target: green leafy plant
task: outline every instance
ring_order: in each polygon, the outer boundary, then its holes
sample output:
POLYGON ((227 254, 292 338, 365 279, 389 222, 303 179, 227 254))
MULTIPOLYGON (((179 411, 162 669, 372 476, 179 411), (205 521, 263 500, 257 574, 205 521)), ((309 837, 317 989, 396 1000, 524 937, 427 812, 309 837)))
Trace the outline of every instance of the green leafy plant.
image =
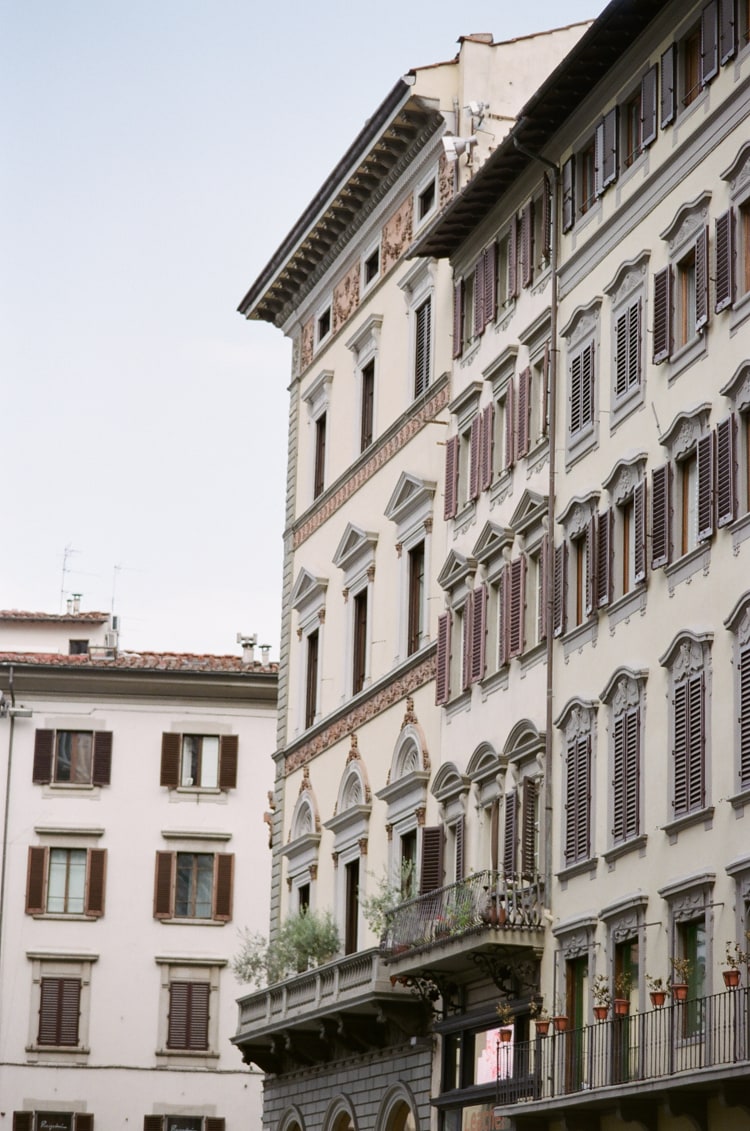
POLYGON ((341 950, 338 930, 330 912, 316 912, 304 910, 284 920, 275 941, 271 944, 258 932, 240 931, 242 942, 240 950, 230 964, 238 981, 254 984, 260 988, 329 961, 341 950))
POLYGON ((393 910, 402 902, 410 897, 413 880, 414 866, 413 861, 405 860, 401 863, 400 875, 396 883, 385 873, 377 882, 377 890, 371 895, 364 895, 358 890, 359 905, 366 922, 375 935, 380 939, 384 932, 388 913, 393 910))
POLYGON ((670 984, 678 983, 683 984, 687 982, 691 968, 690 960, 686 957, 670 956, 669 960, 673 971, 673 977, 669 977, 670 984))
POLYGON ((741 949, 739 943, 728 940, 726 944, 725 962, 727 966, 733 969, 738 969, 743 965, 747 965, 750 955, 747 951, 741 949))
POLYGON ((496 1010, 499 1020, 501 1026, 509 1026, 513 1021, 513 1014, 507 1002, 503 1001, 497 1005, 496 1010))
POLYGON ((611 993, 608 976, 604 974, 598 974, 595 978, 592 987, 592 992, 594 1000, 597 1006, 608 1007, 611 1005, 611 993))
POLYGON ((529 1013, 531 1018, 536 1020, 543 1021, 549 1020, 549 1014, 545 1006, 544 999, 543 997, 538 999, 534 999, 530 1002, 529 1009, 529 1013))
POLYGON ((617 998, 622 999, 629 998, 632 988, 633 981, 631 970, 622 970, 615 976, 615 994, 617 998))
POLYGON ((650 992, 659 993, 668 993, 668 983, 662 977, 658 976, 654 977, 647 973, 645 974, 646 980, 650 992))

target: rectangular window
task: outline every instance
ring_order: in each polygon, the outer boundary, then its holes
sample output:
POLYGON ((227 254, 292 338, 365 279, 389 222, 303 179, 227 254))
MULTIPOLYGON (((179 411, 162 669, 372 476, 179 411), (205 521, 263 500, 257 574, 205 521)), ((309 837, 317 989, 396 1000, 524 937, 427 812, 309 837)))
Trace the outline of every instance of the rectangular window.
POLYGON ((329 305, 318 317, 316 326, 317 332, 317 342, 320 343, 327 337, 331 330, 331 308, 329 305))
POLYGON ((570 359, 570 436, 575 437, 594 422, 594 343, 590 342, 570 359))
POLYGON ((375 362, 373 358, 361 369, 361 413, 360 450, 364 451, 373 442, 374 432, 374 399, 375 377, 375 362))
POLYGON ((431 296, 424 301, 415 309, 414 396, 419 397, 426 391, 430 384, 431 380, 431 296))
POLYGON ((175 916, 182 918, 211 918, 213 906, 213 886, 214 856, 209 853, 177 853, 175 908, 175 916))
POLYGON ((26 913, 36 915, 72 915, 99 917, 104 913, 106 850, 98 849, 33 846, 29 848, 26 898, 26 913))
POLYGON ((418 193, 417 200, 417 217, 419 221, 424 220, 434 208, 436 203, 436 182, 433 180, 418 193))
POLYGON ((231 920, 234 859, 233 854, 159 851, 156 856, 154 907, 154 917, 160 919, 182 918, 189 919, 208 919, 223 921, 231 920))
POLYGON ((315 440, 313 486, 313 497, 317 498, 323 492, 325 483, 326 428, 326 413, 322 413, 315 422, 315 440))
POLYGON ((360 863, 358 858, 346 864, 345 869, 345 919, 344 942, 344 954, 350 954, 356 952, 358 945, 358 921, 359 911, 358 894, 360 878, 360 863))
POLYGON ((47 896, 47 912, 52 913, 83 914, 85 905, 85 890, 87 863, 87 851, 83 849, 73 849, 51 848, 49 854, 49 866, 47 896))
POLYGON ((695 253, 692 248, 689 253, 677 263, 675 295, 675 347, 679 348, 689 342, 696 335, 696 264, 695 253))
POLYGON ((640 707, 634 706, 623 710, 614 720, 613 743, 613 839, 615 844, 624 842, 639 835, 640 792, 640 707))
POLYGON ((186 787, 217 788, 219 769, 219 737, 203 735, 182 735, 182 746, 180 785, 186 787))
POLYGON ((674 743, 674 791, 673 806, 675 818, 703 809, 705 802, 705 684, 703 672, 698 672, 675 684, 673 705, 674 743))
POLYGON ((306 689, 305 694, 305 728, 311 727, 314 723, 317 712, 319 645, 319 633, 317 629, 307 635, 306 689))
POLYGON ((585 214, 593 205, 596 200, 597 179, 596 174, 596 150, 594 137, 580 153, 577 160, 578 172, 579 210, 581 214, 585 214))
POLYGON ((681 555, 686 554, 698 545, 698 475, 697 456, 695 451, 677 464, 677 492, 679 531, 679 546, 681 555))
POLYGON ((79 1044, 79 1027, 81 988, 81 978, 53 977, 42 977, 39 1016, 38 1044, 47 1046, 74 1047, 79 1044))
POLYGON ((567 747, 566 771, 565 818, 565 865, 569 866, 590 857, 590 804, 591 738, 590 734, 583 734, 569 740, 567 747))
POLYGON ((364 688, 366 673, 367 643, 367 613, 368 595, 366 587, 355 595, 353 603, 353 656, 352 679, 352 694, 356 694, 364 688))
POLYGON ((676 931, 679 956, 687 960, 688 964, 687 982, 688 988, 687 1000, 682 1010, 682 1034, 685 1038, 698 1035, 701 1031, 703 1023, 703 997, 705 993, 706 977, 706 929, 705 918, 701 918, 677 924, 676 931))
POLYGON ((162 738, 160 785, 170 788, 195 789, 231 789, 236 787, 238 763, 238 737, 234 735, 182 735, 172 732, 164 732, 162 738))
POLYGON ((701 28, 699 23, 690 31, 680 45, 682 102, 685 107, 689 106, 697 97, 701 90, 701 28))
POLYGON ((89 639, 71 639, 69 642, 69 646, 68 651, 70 655, 84 655, 88 653, 89 645, 89 639))
POLYGON ((363 265, 364 286, 368 286, 378 278, 380 271, 380 250, 377 246, 366 258, 363 265))
POLYGON ((167 1048, 194 1051, 208 1050, 208 1038, 210 982, 172 981, 169 987, 169 1004, 167 1048))
POLYGON ((615 398, 621 398, 640 383, 641 371, 641 300, 639 299, 627 307, 615 320, 615 398))
POLYGON ((407 623, 407 654, 411 655, 419 650, 422 641, 424 613, 425 559, 425 547, 423 541, 409 551, 408 558, 408 600, 407 623))
POLYGON ((623 109, 624 159, 625 167, 630 167, 643 151, 642 138, 642 110, 641 93, 640 88, 626 103, 623 109))

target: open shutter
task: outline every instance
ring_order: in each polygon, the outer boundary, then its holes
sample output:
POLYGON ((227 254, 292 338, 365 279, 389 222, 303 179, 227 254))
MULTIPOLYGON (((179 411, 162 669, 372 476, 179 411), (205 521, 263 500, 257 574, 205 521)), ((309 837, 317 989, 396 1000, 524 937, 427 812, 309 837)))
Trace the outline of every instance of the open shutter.
POLYGON ((515 460, 515 407, 514 386, 512 380, 508 384, 505 397, 504 431, 505 435, 505 458, 504 463, 505 469, 511 468, 515 460))
POLYGON ((519 373, 517 438, 518 444, 517 454, 519 458, 527 455, 530 447, 530 439, 531 377, 531 367, 527 367, 519 373))
POLYGON ((452 354, 453 358, 457 358, 461 356, 463 349, 464 299, 464 285, 463 280, 459 280, 454 286, 453 299, 453 347, 452 354))
POLYGON ((44 912, 46 908, 46 902, 45 893, 48 868, 48 849, 44 847, 33 846, 29 848, 27 873, 26 914, 39 914, 44 912))
POLYGON ((541 259, 547 264, 551 258, 552 236, 552 184, 549 176, 545 173, 543 178, 542 189, 542 207, 541 236, 542 240, 541 259))
POLYGON ((547 611, 548 589, 547 577, 548 563, 548 536, 546 532, 542 538, 538 558, 539 578, 537 624, 537 639, 541 642, 547 638, 547 611))
POLYGON ((493 321, 496 315, 497 299, 497 244, 493 241, 485 250, 482 258, 484 274, 484 326, 493 321))
POLYGON ((470 430, 469 475, 469 498, 473 500, 478 498, 480 491, 480 456, 481 434, 481 420, 478 413, 472 420, 470 430))
POLYGON ((172 733, 163 733, 162 738, 160 779, 160 785, 170 788, 175 788, 179 785, 180 773, 181 735, 172 733))
POLYGON ((499 848, 498 844, 499 826, 499 797, 494 797, 491 803, 490 810, 490 867, 493 872, 498 871, 498 854, 499 848))
POLYGON ((94 1117, 93 1113, 78 1113, 74 1115, 74 1126, 73 1131, 94 1131, 94 1117))
POLYGON ((611 597, 611 558, 613 545, 614 519, 614 511, 610 508, 599 515, 597 527, 597 557, 596 580, 596 605, 600 608, 609 604, 611 597))
POLYGON ((465 818, 462 813, 453 826, 454 830, 455 856, 455 872, 454 878, 457 883, 464 879, 465 871, 464 846, 465 840, 465 818))
POLYGON ((533 879, 536 872, 536 846, 537 842, 536 821, 538 786, 535 779, 527 777, 523 779, 522 808, 521 870, 525 879, 533 879))
POLYGON ((463 609, 462 628, 462 689, 465 690, 469 687, 471 679, 471 657, 473 622, 473 610, 474 596, 473 591, 468 591, 463 609))
POLYGON ((422 829, 420 880, 420 895, 433 891, 441 887, 443 883, 443 826, 429 826, 422 829))
POLYGON ((727 417, 716 425, 716 481, 717 525, 721 527, 734 521, 736 509, 736 465, 735 461, 736 425, 734 414, 727 417))
POLYGON ((714 468, 713 433, 709 432, 698 440, 696 452, 697 458, 697 512, 698 524, 697 537, 700 542, 711 537, 714 531, 714 468))
POLYGON ((485 312, 485 289, 484 260, 482 255, 477 262, 474 269, 474 297, 473 328, 474 336, 477 337, 483 333, 486 323, 485 312))
POLYGON ((586 616, 591 616, 595 609, 597 557, 596 516, 592 515, 587 524, 585 534, 585 555, 586 573, 585 610, 586 616))
POLYGON ((702 10, 701 17, 701 81, 704 86, 715 77, 719 69, 718 44, 718 0, 709 0, 702 10))
POLYGON ((12 1131, 34 1131, 34 1112, 13 1112, 12 1131))
POLYGON ((213 919, 227 921, 232 917, 233 877, 234 867, 234 854, 217 853, 214 858, 214 896, 213 919))
POLYGON ((445 481, 444 508, 444 516, 446 520, 455 516, 457 512, 458 480, 458 456, 459 436, 452 436, 446 442, 445 481))
POLYGON ((709 316, 708 273, 708 227, 704 226, 696 241, 695 250, 696 307, 695 312, 695 320, 696 332, 707 326, 709 316))
POLYGON ((156 856, 155 879, 154 912, 154 918, 171 918, 173 914, 173 897, 175 862, 175 853, 169 852, 157 851, 156 856))
POLYGON ((438 617, 437 649, 436 666, 436 704, 440 705, 448 701, 450 693, 450 654, 451 632, 451 612, 445 612, 438 617))
POLYGON ((220 738, 219 761, 219 776, 218 780, 219 788, 226 790, 236 788, 238 765, 238 735, 225 735, 220 738))
POLYGON ((719 13, 719 61, 722 66, 736 54, 737 41, 736 26, 736 0, 720 0, 719 13))
POLYGON ((715 219, 716 259, 716 288, 715 311, 718 313, 732 304, 734 299, 734 223, 733 210, 730 208, 715 219))
POLYGON ((521 212, 521 269, 522 285, 525 289, 530 286, 533 280, 533 232, 534 210, 533 200, 529 200, 521 212))
POLYGON ((159 1115, 144 1115, 143 1131, 162 1131, 163 1125, 163 1117, 159 1115))
POLYGON ((471 664, 470 679, 472 683, 479 681, 483 678, 485 670, 486 611, 487 607, 487 587, 482 585, 474 590, 473 599, 471 652, 471 664))
POLYGON ((598 184, 598 191, 602 192, 617 179, 618 167, 618 109, 616 105, 605 115, 596 132, 597 148, 596 156, 598 184))
POLYGON ((480 484, 481 490, 488 490, 492 483, 494 434, 494 405, 490 402, 481 413, 481 453, 480 484))
POLYGON ((677 75, 676 58, 677 49, 675 44, 671 44, 661 56, 661 127, 663 128, 673 122, 676 114, 676 79, 677 75))
POLYGON ((507 292, 509 300, 516 298, 518 291, 518 277, 517 273, 518 265, 518 226, 517 217, 513 216, 510 224, 508 246, 508 277, 507 292))
POLYGON ((204 1131, 225 1131, 225 1119, 221 1117, 206 1117, 204 1123, 204 1131))
POLYGON ((566 613, 567 564, 567 544, 564 542, 554 549, 553 601, 553 634, 556 638, 564 633, 566 624, 566 613))
POLYGON ((52 781, 52 771, 55 736, 55 731, 50 729, 37 729, 35 733, 35 742, 32 772, 32 782, 39 784, 46 784, 52 781))
POLYGON ((670 489, 671 471, 669 463, 652 470, 651 508, 652 520, 652 569, 659 568, 669 563, 671 556, 671 510, 670 489))
POLYGON ((508 564, 505 581, 509 584, 508 603, 508 656, 512 658, 522 654, 524 647, 524 614, 526 557, 522 555, 508 564))
POLYGON ((571 155, 564 164, 562 170, 562 226, 563 232, 568 232, 574 226, 575 216, 575 158, 571 155))
POLYGON ((739 662, 739 764, 740 788, 744 790, 750 788, 750 646, 745 646, 740 653, 739 662))
POLYGON ((634 582, 639 583, 646 579, 646 533, 647 529, 646 510, 646 484, 645 479, 637 483, 634 488, 633 495, 634 531, 635 542, 634 547, 634 582))
POLYGON ((108 785, 111 779, 111 772, 113 737, 112 732, 103 732, 94 733, 94 738, 92 783, 97 786, 108 785))
POLYGON ((517 794, 514 790, 505 795, 504 812, 503 870, 507 878, 513 876, 516 870, 517 818, 517 794))
POLYGON ((105 896, 106 861, 107 853, 106 849, 89 849, 88 854, 85 900, 86 914, 92 916, 100 917, 104 914, 105 896))
POLYGON ((541 430, 543 436, 548 435, 549 421, 550 374, 550 342, 545 342, 542 364, 542 382, 543 386, 542 393, 541 430))
POLYGON ((641 143, 644 148, 648 146, 657 138, 657 102, 658 68, 655 64, 644 75, 641 82, 641 143))
POLYGON ((497 614, 498 638, 498 666, 501 667, 508 663, 509 655, 509 623, 508 598, 510 585, 509 578, 509 566, 507 562, 502 568, 498 577, 497 586, 498 608, 497 614))
POLYGON ((655 274, 654 279, 653 351, 653 358, 654 364, 659 364, 670 357, 672 346, 672 268, 668 266, 655 274))

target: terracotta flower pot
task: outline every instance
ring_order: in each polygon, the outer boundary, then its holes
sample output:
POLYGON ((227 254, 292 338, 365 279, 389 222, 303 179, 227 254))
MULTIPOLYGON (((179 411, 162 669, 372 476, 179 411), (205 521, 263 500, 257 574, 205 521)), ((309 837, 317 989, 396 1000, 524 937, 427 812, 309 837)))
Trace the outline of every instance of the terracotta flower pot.
POLYGON ((673 983, 671 989, 672 995, 676 1001, 683 1001, 687 999, 688 991, 688 987, 687 983, 673 983))
POLYGON ((535 1022, 537 1036, 546 1037, 548 1034, 550 1026, 550 1019, 537 1019, 535 1022))
POLYGON ((617 1016, 623 1016, 629 1014, 630 1004, 629 999, 621 998, 614 998, 614 1014, 617 1016))
POLYGON ((664 1006, 666 998, 666 991, 651 991, 650 994, 651 1003, 656 1008, 661 1008, 664 1006))
POLYGON ((568 1021, 568 1017, 563 1015, 553 1016, 552 1021, 556 1032, 563 1032, 567 1029, 568 1021))
POLYGON ((740 983, 740 970, 736 968, 731 968, 723 971, 723 977, 725 985, 728 989, 734 989, 738 987, 740 983))
POLYGON ((601 1021, 606 1020, 608 1013, 609 1007, 605 1005, 595 1005, 593 1008, 594 1016, 597 1021, 601 1021))
POLYGON ((512 1029, 504 1028, 499 1030, 499 1038, 502 1043, 508 1043, 511 1041, 513 1034, 512 1029))

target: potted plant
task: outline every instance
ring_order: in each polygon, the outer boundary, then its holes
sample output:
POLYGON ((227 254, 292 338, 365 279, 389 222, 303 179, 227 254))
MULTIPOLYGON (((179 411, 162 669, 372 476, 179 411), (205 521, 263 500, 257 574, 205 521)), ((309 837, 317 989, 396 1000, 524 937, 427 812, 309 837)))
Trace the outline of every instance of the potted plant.
POLYGON ((513 1034, 513 1014, 507 1002, 504 1001, 499 1003, 496 1010, 500 1021, 499 1040, 504 1043, 508 1043, 512 1040, 513 1034))
POLYGON ((668 991, 668 984, 660 977, 654 977, 646 973, 646 980, 649 988, 651 1003, 656 1008, 663 1008, 668 991))
POLYGON ((568 1022, 568 1018, 560 997, 555 998, 555 1012, 552 1017, 552 1024, 556 1032, 563 1032, 567 1030, 568 1022))
POLYGON ((330 912, 318 912, 304 910, 288 917, 282 924, 271 946, 262 935, 245 930, 241 932, 242 944, 240 952, 232 959, 232 969, 239 981, 255 983, 259 988, 276 983, 291 975, 303 972, 327 962, 340 952, 341 946, 337 927, 330 912))
POLYGON ((632 976, 630 970, 622 970, 615 976, 615 987, 614 1010, 615 1015, 622 1016, 629 1014, 630 1004, 630 995, 632 987, 632 976))
POLYGON ((594 1002, 593 1010, 596 1021, 601 1021, 605 1020, 608 1014, 611 1003, 611 995, 608 977, 604 974, 597 974, 593 982, 592 991, 594 1002))
POLYGON ((748 952, 742 950, 737 942, 727 941, 726 946, 725 960, 727 968, 723 970, 723 977, 725 984, 728 989, 734 989, 738 987, 740 983, 740 968, 742 964, 747 965, 748 959, 748 952))
POLYGON ((670 978, 670 991, 676 1001, 682 1001, 686 1000, 688 993, 688 981, 691 965, 689 958, 685 957, 670 956, 670 963, 672 967, 673 974, 670 978))
POLYGON ((544 1006, 543 998, 538 1002, 534 999, 530 1005, 530 1016, 534 1019, 535 1023, 536 1035, 540 1037, 547 1037, 550 1025, 550 1018, 544 1006))
MULTIPOLYGON (((366 895, 358 888, 359 906, 369 927, 381 942, 384 938, 389 915, 400 903, 409 898, 413 879, 414 863, 405 859, 402 863, 398 882, 393 882, 386 873, 377 882, 377 889, 372 895, 366 895)), ((413 944, 412 940, 398 939, 390 939, 393 953, 400 953, 409 949, 413 944)))

